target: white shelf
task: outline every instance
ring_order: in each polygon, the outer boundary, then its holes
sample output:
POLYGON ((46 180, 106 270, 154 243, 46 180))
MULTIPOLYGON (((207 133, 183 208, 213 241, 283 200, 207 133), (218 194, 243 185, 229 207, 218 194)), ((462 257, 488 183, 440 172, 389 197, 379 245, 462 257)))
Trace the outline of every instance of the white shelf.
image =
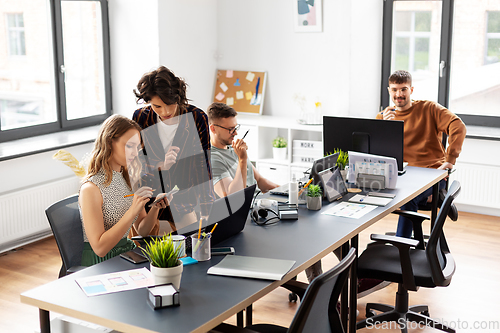
POLYGON ((245 140, 249 147, 248 151, 250 159, 256 162, 256 168, 263 176, 278 184, 283 184, 288 182, 292 178, 292 174, 301 173, 300 169, 305 170, 311 167, 313 163, 308 163, 298 162, 292 163, 293 157, 293 140, 322 141, 323 137, 322 133, 323 129, 323 125, 306 125, 297 123, 295 119, 288 117, 240 114, 238 116, 238 122, 242 127, 239 132, 244 133, 249 129, 250 130, 245 140), (278 136, 285 137, 288 143, 287 150, 287 160, 276 160, 272 158, 272 140, 278 136))
POLYGON ((290 160, 282 161, 271 158, 262 158, 264 159, 259 159, 255 162, 260 163, 266 163, 278 165, 284 165, 286 166, 291 165, 290 160))

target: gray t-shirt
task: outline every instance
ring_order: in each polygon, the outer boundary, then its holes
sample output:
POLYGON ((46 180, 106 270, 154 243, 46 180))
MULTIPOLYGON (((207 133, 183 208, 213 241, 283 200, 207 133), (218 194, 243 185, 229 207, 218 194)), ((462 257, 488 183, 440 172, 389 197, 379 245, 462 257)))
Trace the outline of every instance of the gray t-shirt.
MULTIPOLYGON (((232 147, 228 146, 228 149, 222 149, 212 146, 211 147, 211 166, 212 170, 213 182, 214 186, 221 180, 226 177, 230 177, 234 179, 237 169, 239 160, 237 155, 232 147)), ((250 186, 256 184, 256 182, 251 162, 247 159, 247 186, 250 186)))

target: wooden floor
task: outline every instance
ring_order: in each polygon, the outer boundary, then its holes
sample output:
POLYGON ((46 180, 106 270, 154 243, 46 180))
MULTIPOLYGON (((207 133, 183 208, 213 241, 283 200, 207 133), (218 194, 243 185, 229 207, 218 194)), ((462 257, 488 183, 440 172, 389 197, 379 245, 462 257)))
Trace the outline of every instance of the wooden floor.
MULTIPOLYGON (((457 265, 457 269, 449 287, 429 289, 422 288, 417 292, 410 293, 410 304, 428 304, 432 317, 444 321, 457 328, 458 332, 466 331, 477 332, 500 332, 500 319, 498 301, 500 297, 500 265, 497 258, 500 251, 500 218, 460 212, 459 222, 446 222, 445 229, 449 245, 457 265), (478 325, 484 329, 473 329, 474 325, 478 325)), ((53 237, 0 255, 0 332, 32 333, 38 329, 38 309, 20 303, 19 296, 22 292, 56 279, 60 268, 60 257, 53 237)), ((299 304, 288 302, 288 292, 281 287, 274 291, 254 304, 254 323, 264 322, 280 324, 286 326, 290 323, 299 304)), ((364 318, 364 308, 367 302, 377 302, 393 304, 397 286, 393 284, 381 290, 358 300, 359 320, 364 318)), ((360 235, 360 248, 363 249, 368 242, 370 233, 383 233, 389 230, 395 230, 397 220, 395 216, 389 216, 374 225, 360 235)), ((330 254, 322 260, 324 271, 334 266, 338 261, 334 255, 330 254)), ((437 332, 428 328, 410 328, 408 332, 437 332)), ((382 326, 378 328, 386 332, 400 332, 395 327, 382 326)), ((301 273, 298 280, 305 281, 305 275, 301 273)), ((358 332, 370 332, 374 329, 365 329, 358 332)), ((235 323, 234 316, 226 322, 235 323)))

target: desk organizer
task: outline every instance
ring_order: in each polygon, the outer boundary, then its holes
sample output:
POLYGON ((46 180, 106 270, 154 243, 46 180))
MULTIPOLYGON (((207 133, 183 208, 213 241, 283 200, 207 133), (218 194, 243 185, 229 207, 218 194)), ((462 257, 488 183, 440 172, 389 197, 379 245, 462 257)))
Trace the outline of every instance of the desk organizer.
POLYGON ((173 285, 174 284, 169 283, 169 284, 158 285, 153 287, 148 287, 148 299, 150 303, 155 310, 160 308, 169 306, 180 305, 180 301, 179 292, 173 285))

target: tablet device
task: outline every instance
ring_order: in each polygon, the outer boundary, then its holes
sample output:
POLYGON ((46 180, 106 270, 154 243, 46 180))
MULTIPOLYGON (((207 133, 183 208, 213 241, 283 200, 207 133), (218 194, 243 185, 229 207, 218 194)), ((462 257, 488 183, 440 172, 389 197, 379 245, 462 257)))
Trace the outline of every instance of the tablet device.
POLYGON ((327 199, 331 202, 339 199, 349 192, 348 191, 339 169, 335 168, 333 171, 329 169, 319 172, 319 176, 322 184, 323 185, 323 189, 327 199))

